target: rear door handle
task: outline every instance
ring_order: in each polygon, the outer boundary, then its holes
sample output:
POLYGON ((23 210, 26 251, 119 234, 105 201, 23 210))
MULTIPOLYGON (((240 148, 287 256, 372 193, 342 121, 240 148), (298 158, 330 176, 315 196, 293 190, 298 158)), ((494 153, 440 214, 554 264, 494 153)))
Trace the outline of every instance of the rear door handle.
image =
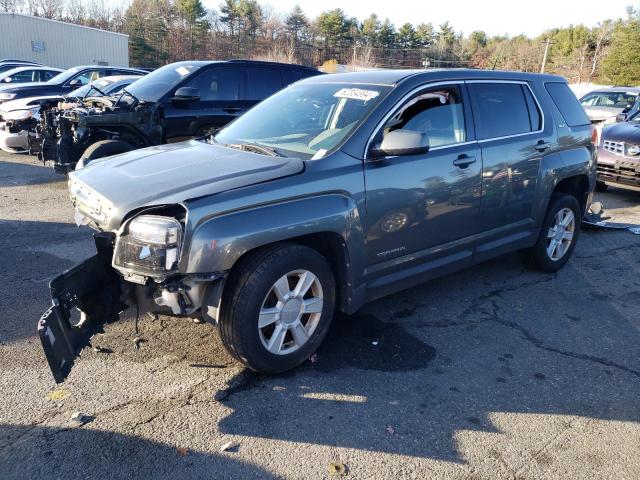
POLYGON ((534 148, 539 152, 543 152, 547 150, 550 146, 550 144, 542 140, 540 140, 535 146, 534 148))
POLYGON ((235 113, 241 110, 239 107, 225 107, 227 108, 223 108, 222 110, 228 113, 235 113))
POLYGON ((457 159, 453 161, 453 165, 462 169, 466 168, 471 164, 475 162, 476 162, 476 158, 465 154, 460 154, 457 159))

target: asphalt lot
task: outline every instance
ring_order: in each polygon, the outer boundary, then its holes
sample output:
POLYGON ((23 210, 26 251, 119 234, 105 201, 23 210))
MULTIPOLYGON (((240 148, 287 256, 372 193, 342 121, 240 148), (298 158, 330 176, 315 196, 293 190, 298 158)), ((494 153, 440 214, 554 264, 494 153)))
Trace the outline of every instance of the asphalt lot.
MULTIPOLYGON (((514 254, 367 305, 357 316, 336 318, 329 337, 315 360, 281 377, 263 377, 243 371, 225 352, 212 327, 169 318, 141 321, 141 349, 134 348, 135 327, 132 319, 113 324, 94 342, 109 353, 85 352, 66 383, 56 387, 46 365, 36 334, 36 322, 48 304, 47 283, 54 275, 93 253, 89 229, 75 227, 64 180, 31 157, 0 155, 0 409, 0 479, 133 478, 326 478, 330 462, 345 463, 349 478, 486 479, 639 479, 640 471, 640 236, 626 231, 584 231, 572 260, 558 275, 527 272, 514 254), (79 411, 96 418, 81 427, 70 421, 71 414, 79 411), (219 447, 230 440, 239 446, 223 453, 219 447)), ((598 196, 616 220, 640 224, 640 194, 613 190, 598 196)))

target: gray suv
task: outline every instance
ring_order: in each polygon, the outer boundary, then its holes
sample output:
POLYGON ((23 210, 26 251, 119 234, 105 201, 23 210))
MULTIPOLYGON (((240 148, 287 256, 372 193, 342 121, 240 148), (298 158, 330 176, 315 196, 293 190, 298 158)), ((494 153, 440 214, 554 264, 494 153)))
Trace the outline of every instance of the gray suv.
POLYGON ((576 244, 583 215, 595 185, 596 153, 589 119, 561 77, 474 70, 422 71, 403 70, 329 75, 302 80, 267 99, 210 138, 148 148, 102 159, 70 175, 69 186, 78 222, 95 227, 96 255, 51 281, 52 305, 38 322, 39 335, 56 382, 64 380, 80 351, 106 323, 117 321, 124 309, 200 319, 218 326, 223 344, 236 359, 257 372, 274 373, 293 368, 313 354, 327 334, 335 309, 351 315, 365 303, 514 250, 520 251, 526 264, 549 273, 566 264, 576 244), (75 307, 82 312, 81 321, 70 320, 75 307))

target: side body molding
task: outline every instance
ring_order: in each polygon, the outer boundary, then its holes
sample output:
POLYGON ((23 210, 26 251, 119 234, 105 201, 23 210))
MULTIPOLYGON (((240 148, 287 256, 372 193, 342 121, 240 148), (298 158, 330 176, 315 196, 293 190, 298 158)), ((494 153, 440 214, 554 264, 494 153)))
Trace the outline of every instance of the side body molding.
POLYGON ((187 274, 219 272, 229 270, 243 254, 261 246, 302 236, 321 233, 333 233, 339 236, 347 264, 346 271, 349 291, 361 284, 365 258, 363 248, 365 243, 362 224, 358 208, 352 198, 340 193, 329 193, 323 195, 291 199, 287 201, 264 205, 227 213, 201 220, 194 228, 189 245, 185 245, 183 251, 188 252, 188 256, 181 259, 182 271, 187 274))

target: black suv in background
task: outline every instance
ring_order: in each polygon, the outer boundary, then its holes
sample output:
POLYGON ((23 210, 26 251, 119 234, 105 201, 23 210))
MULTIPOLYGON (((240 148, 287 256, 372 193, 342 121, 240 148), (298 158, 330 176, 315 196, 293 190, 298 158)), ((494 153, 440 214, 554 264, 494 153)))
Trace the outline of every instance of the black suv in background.
POLYGON ((51 109, 42 116, 38 130, 40 146, 32 146, 32 152, 39 152, 41 159, 54 161, 54 170, 66 174, 78 165, 83 166, 92 160, 141 148, 205 135, 235 119, 257 103, 295 81, 320 74, 316 69, 297 65, 245 60, 226 61, 183 61, 164 66, 133 83, 118 98, 87 99, 84 104, 70 110, 51 109))
MULTIPOLYGON (((18 85, 0 87, 0 104, 7 101, 28 97, 55 95, 65 95, 76 89, 93 81, 99 78, 107 76, 130 75, 147 75, 146 71, 134 68, 118 67, 92 66, 79 66, 68 69, 52 78, 48 82, 22 83, 18 85)), ((26 66, 22 64, 20 66, 26 66)))

